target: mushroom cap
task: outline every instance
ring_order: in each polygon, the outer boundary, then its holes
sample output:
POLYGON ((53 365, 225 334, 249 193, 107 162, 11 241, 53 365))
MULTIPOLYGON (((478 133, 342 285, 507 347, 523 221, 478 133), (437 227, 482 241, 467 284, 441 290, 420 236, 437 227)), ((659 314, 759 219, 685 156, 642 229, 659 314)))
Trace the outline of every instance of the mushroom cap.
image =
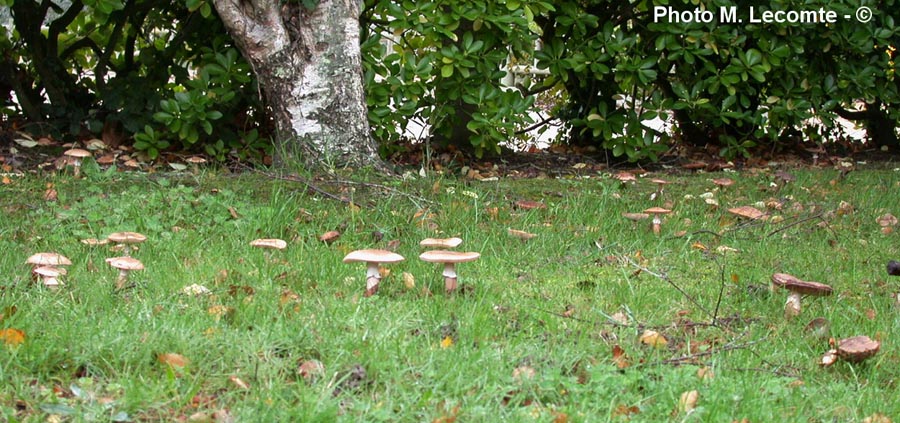
POLYGON ((133 232, 117 232, 109 235, 107 238, 109 241, 121 244, 135 244, 144 242, 147 239, 145 235, 139 233, 133 232))
POLYGON ((642 220, 649 218, 649 214, 647 213, 622 213, 623 217, 629 220, 635 221, 642 220))
POLYGON ((65 156, 79 158, 84 158, 92 156, 92 153, 86 150, 78 148, 75 148, 67 150, 63 153, 65 156))
POLYGON ((419 257, 422 261, 437 263, 459 263, 472 261, 476 260, 480 257, 480 253, 476 252, 464 252, 440 250, 433 250, 422 253, 419 257))
POLYGON ((456 237, 449 238, 427 238, 420 241, 419 246, 426 248, 454 248, 459 246, 464 241, 460 238, 456 237))
POLYGON ((880 347, 880 342, 871 339, 867 336, 857 336, 849 338, 843 339, 838 342, 838 356, 847 361, 852 362, 860 362, 876 354, 880 347))
POLYGON ((387 250, 371 249, 363 249, 354 251, 346 255, 343 260, 344 263, 358 262, 375 263, 396 263, 404 260, 405 258, 399 254, 387 250))
POLYGON ((751 206, 742 206, 740 207, 731 208, 727 211, 738 216, 754 220, 762 218, 767 214, 751 206))
POLYGON ((263 248, 282 250, 287 247, 287 242, 283 240, 279 239, 257 239, 250 242, 250 245, 254 247, 263 248))
POLYGON ((186 162, 194 164, 202 164, 207 162, 207 160, 201 157, 197 156, 192 156, 185 159, 186 162))
POLYGON ((109 265, 117 269, 124 270, 140 270, 144 269, 143 264, 138 260, 132 257, 114 257, 112 258, 107 258, 106 261, 109 265))
POLYGON ((652 207, 645 210, 644 209, 644 213, 651 214, 656 214, 658 215, 671 213, 671 210, 659 207, 652 207))
POLYGON ((30 264, 36 266, 58 266, 71 265, 72 263, 69 259, 64 256, 57 253, 48 253, 38 253, 31 256, 26 260, 26 264, 30 264))
POLYGON ((48 277, 53 278, 66 274, 66 270, 57 268, 50 266, 42 266, 34 269, 34 273, 44 277, 48 277))
POLYGON ((712 182, 716 185, 722 187, 726 187, 731 186, 735 183, 732 179, 728 178, 717 178, 712 180, 712 182))
POLYGON ((783 273, 775 273, 772 277, 773 284, 788 290, 799 294, 817 296, 826 296, 832 294, 832 288, 828 285, 816 282, 801 280, 791 275, 783 273))
POLYGON ((620 172, 614 175, 613 174, 613 178, 618 180, 622 182, 629 182, 636 181, 636 179, 635 175, 629 172, 620 172))
POLYGON ((666 180, 658 178, 654 178, 650 179, 650 182, 661 185, 669 184, 670 182, 666 180))

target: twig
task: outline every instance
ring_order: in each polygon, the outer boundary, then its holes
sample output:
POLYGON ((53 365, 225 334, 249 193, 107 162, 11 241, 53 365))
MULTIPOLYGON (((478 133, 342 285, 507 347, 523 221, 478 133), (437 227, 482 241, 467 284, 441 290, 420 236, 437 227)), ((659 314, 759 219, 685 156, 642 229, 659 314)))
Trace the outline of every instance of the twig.
POLYGON ((337 180, 323 180, 322 183, 327 184, 362 186, 368 188, 378 189, 381 190, 408 198, 419 206, 419 202, 431 205, 437 205, 437 203, 431 200, 387 186, 380 184, 368 182, 363 182, 335 179, 337 180))
POLYGON ((771 237, 771 236, 784 231, 800 224, 807 222, 811 220, 818 219, 825 221, 822 217, 824 212, 817 213, 817 214, 800 219, 785 225, 768 233, 765 237, 771 237))
POLYGON ((704 351, 681 356, 643 364, 645 366, 668 364, 680 364, 686 362, 694 361, 699 358, 709 356, 720 353, 734 350, 747 349, 752 346, 763 342, 767 340, 767 337, 739 344, 731 343, 725 344, 718 348, 714 348, 704 351))
MULTIPOLYGON (((327 191, 317 186, 306 179, 295 175, 279 175, 269 172, 258 170, 256 171, 270 178, 292 182, 297 182, 302 184, 312 191, 327 198, 349 204, 353 202, 349 199, 338 196, 327 191)), ((365 205, 356 204, 361 207, 365 207, 365 205)))
POLYGON ((647 273, 668 283, 703 312, 712 318, 711 326, 716 326, 716 316, 697 301, 679 286, 670 279, 667 275, 654 272, 640 265, 632 260, 628 256, 620 256, 631 265, 642 272, 647 273))

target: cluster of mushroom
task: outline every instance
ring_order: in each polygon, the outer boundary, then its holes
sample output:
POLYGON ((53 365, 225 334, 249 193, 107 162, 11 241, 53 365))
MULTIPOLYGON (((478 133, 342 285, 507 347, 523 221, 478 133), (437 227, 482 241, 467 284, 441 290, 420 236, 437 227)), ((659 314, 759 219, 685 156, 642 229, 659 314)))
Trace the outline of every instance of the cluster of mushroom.
MULTIPOLYGON (((144 269, 143 264, 138 260, 130 256, 131 245, 146 241, 145 235, 133 232, 118 232, 109 235, 104 241, 93 240, 88 244, 104 244, 110 242, 117 244, 123 249, 125 256, 119 257, 107 258, 106 262, 112 267, 118 270, 119 274, 116 281, 116 289, 123 289, 126 285, 129 272, 144 269)), ((73 265, 70 259, 60 254, 48 252, 34 254, 26 259, 26 264, 32 266, 32 274, 35 279, 40 278, 43 285, 52 289, 58 288, 63 284, 61 277, 67 273, 63 266, 73 265)))
MULTIPOLYGON (((423 261, 443 264, 444 268, 442 273, 445 283, 445 290, 448 294, 454 292, 458 287, 458 276, 455 264, 477 260, 481 255, 476 252, 463 252, 449 250, 458 246, 463 242, 461 238, 444 238, 446 239, 429 238, 420 242, 421 247, 434 249, 423 252, 419 257, 423 261)), ((399 262, 405 259, 402 255, 387 250, 371 249, 364 249, 351 252, 343 259, 343 263, 362 262, 367 264, 365 297, 371 296, 376 293, 382 277, 379 265, 399 262)))

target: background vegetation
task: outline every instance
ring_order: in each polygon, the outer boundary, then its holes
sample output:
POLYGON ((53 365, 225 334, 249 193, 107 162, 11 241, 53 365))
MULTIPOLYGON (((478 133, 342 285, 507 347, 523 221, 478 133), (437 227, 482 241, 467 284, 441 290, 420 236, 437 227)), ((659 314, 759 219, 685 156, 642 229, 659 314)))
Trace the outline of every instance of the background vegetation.
MULTIPOLYGON (((833 140, 842 134, 833 121, 838 115, 865 126, 873 146, 898 147, 896 125, 900 116, 900 92, 895 72, 900 8, 895 0, 867 2, 875 18, 866 24, 851 18, 860 4, 853 2, 796 1, 744 2, 721 1, 695 2, 468 0, 458 2, 365 0, 361 21, 370 123, 386 154, 399 147, 401 141, 419 136, 408 132, 410 121, 428 123, 435 146, 452 146, 479 154, 500 152, 498 145, 524 135, 537 104, 564 126, 559 142, 595 147, 632 160, 654 159, 674 145, 710 145, 729 158, 759 145, 769 148, 833 140), (842 18, 835 24, 654 23, 651 14, 654 4, 665 4, 679 10, 736 6, 742 15, 753 5, 758 10, 835 10, 842 18), (511 66, 541 70, 544 75, 518 75, 510 88, 501 82, 511 66), (644 122, 657 117, 672 124, 668 132, 648 127, 644 122)), ((207 0, 76 0, 66 3, 2 0, 12 13, 14 27, 0 29, 0 91, 7 122, 42 124, 28 129, 77 139, 86 133, 114 133, 152 158, 165 149, 201 150, 220 158, 232 153, 245 157, 267 149, 272 132, 250 68, 238 54, 207 0)))

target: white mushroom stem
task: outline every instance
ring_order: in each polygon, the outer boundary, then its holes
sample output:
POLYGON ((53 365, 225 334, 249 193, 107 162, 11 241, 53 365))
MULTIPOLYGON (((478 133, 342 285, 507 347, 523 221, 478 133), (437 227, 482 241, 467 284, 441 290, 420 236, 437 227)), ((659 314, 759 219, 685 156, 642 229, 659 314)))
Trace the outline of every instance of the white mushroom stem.
POLYGON ((129 271, 130 270, 124 269, 119 269, 119 273, 116 282, 116 288, 120 290, 125 288, 127 282, 129 271))
POLYGON ((801 313, 801 294, 792 291, 789 295, 785 304, 785 310, 784 312, 786 320, 797 316, 801 313))
POLYGON ((659 215, 655 214, 652 220, 652 229, 654 234, 659 234, 661 231, 661 219, 659 215))
POLYGON ((366 291, 364 296, 368 297, 374 295, 377 291, 381 278, 381 276, 379 268, 379 264, 375 262, 367 262, 366 285, 366 291))
POLYGON ((458 285, 457 280, 458 276, 456 272, 454 263, 444 263, 444 269, 442 273, 444 277, 445 283, 445 290, 447 293, 451 293, 457 289, 458 285))
POLYGON ((46 276, 42 276, 42 281, 43 285, 49 288, 58 288, 61 284, 57 277, 46 276))

